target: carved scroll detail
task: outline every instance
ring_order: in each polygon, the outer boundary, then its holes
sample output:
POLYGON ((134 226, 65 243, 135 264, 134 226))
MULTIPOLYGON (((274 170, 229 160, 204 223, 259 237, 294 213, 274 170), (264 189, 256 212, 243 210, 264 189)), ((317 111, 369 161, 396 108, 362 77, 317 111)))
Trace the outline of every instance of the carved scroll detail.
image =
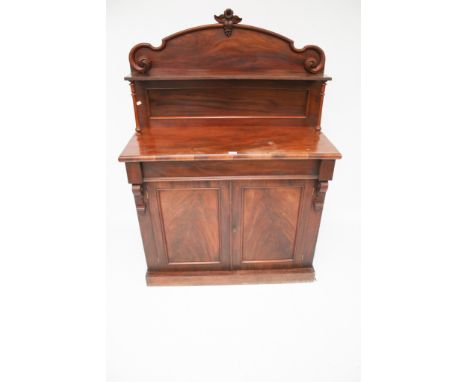
POLYGON ((311 56, 307 57, 304 61, 304 68, 309 72, 313 74, 316 74, 322 72, 324 68, 325 62, 325 55, 323 51, 319 47, 315 46, 310 46, 317 54, 317 56, 311 56))
POLYGON ((133 68, 137 71, 141 73, 145 73, 148 72, 152 65, 152 63, 148 58, 144 57, 140 57, 135 63, 133 66, 133 68))
POLYGON ((328 181, 317 181, 316 184, 315 188, 315 192, 313 200, 313 205, 315 210, 320 212, 323 208, 326 193, 328 189, 328 181))
POLYGON ((227 37, 230 37, 232 33, 233 27, 234 24, 238 24, 242 19, 236 15, 235 16, 233 10, 229 8, 225 10, 223 14, 218 16, 214 16, 215 19, 218 23, 223 24, 224 32, 227 37))
POLYGON ((152 63, 149 58, 143 57, 141 57, 137 59, 139 60, 134 61, 134 65, 132 65, 133 69, 134 69, 138 72, 142 73, 146 73, 149 69, 150 70, 152 63))
POLYGON ((146 209, 146 207, 144 199, 143 186, 139 184, 133 184, 132 187, 132 191, 134 195, 135 202, 137 211, 140 212, 144 213, 146 209))
POLYGON ((142 48, 155 49, 151 44, 143 43, 142 44, 138 44, 132 48, 129 54, 129 58, 130 64, 132 69, 142 74, 144 74, 148 72, 152 66, 152 61, 148 57, 144 56, 140 56, 136 57, 137 50, 142 48))

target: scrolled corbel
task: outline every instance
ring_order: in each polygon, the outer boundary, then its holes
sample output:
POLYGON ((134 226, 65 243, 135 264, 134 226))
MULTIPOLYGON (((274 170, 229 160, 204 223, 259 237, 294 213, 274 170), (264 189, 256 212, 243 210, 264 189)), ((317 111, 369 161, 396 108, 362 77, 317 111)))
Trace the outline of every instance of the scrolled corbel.
POLYGON ((146 209, 146 206, 144 198, 143 186, 140 184, 133 184, 132 186, 132 190, 134 197, 137 211, 143 213, 144 213, 146 209))
POLYGON ((315 191, 313 201, 313 206, 316 211, 321 211, 323 208, 326 193, 328 189, 328 181, 317 181, 315 187, 315 191))

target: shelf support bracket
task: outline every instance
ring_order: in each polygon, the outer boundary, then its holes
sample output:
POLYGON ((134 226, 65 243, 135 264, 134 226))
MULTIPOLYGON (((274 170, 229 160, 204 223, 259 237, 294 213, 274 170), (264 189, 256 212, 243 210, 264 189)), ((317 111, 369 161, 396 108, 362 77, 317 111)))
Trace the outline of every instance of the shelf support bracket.
POLYGON ((141 129, 139 116, 138 107, 138 102, 136 93, 135 88, 135 84, 133 80, 130 84, 131 93, 133 102, 136 125, 136 126, 135 130, 137 134, 140 134, 141 133, 141 129))
POLYGON ((320 92, 319 106, 318 111, 319 109, 317 121, 316 130, 319 131, 321 130, 321 126, 322 110, 325 93, 326 83, 326 81, 323 81, 321 85, 320 92))

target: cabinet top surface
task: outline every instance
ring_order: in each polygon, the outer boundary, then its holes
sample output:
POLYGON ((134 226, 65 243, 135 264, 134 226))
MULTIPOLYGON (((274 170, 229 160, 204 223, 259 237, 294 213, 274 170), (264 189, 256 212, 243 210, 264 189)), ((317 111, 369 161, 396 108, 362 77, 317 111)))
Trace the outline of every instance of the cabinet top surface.
POLYGON ((127 162, 152 161, 160 161, 223 160, 252 159, 338 159, 342 156, 324 134, 312 128, 296 128, 280 126, 267 126, 260 128, 256 126, 242 126, 158 127, 146 129, 141 133, 133 136, 120 156, 118 161, 127 162))

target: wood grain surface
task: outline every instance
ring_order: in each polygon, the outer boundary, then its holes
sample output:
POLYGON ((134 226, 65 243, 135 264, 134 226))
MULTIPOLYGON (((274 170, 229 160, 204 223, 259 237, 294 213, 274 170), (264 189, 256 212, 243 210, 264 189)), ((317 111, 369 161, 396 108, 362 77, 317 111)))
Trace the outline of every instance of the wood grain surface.
POLYGON ((202 188, 187 189, 168 189, 159 191, 159 199, 164 233, 169 264, 188 262, 220 262, 219 212, 219 193, 218 189, 202 188))
POLYGON ((168 128, 154 128, 148 129, 141 134, 134 135, 118 159, 124 162, 136 161, 141 162, 151 161, 212 160, 263 159, 338 159, 342 156, 323 133, 310 128, 292 128, 288 126, 252 126, 224 127, 221 125, 215 126, 168 128))
POLYGON ((188 89, 184 88, 176 89, 152 89, 148 91, 150 118, 179 117, 221 117, 225 118, 234 117, 266 117, 305 117, 307 112, 308 91, 304 89, 232 88, 228 91, 224 88, 216 88, 188 89))
POLYGON ((260 187, 248 186, 242 188, 242 209, 243 213, 242 226, 242 262, 250 262, 274 260, 293 260, 295 241, 299 214, 299 208, 302 196, 302 189, 298 187, 260 187))
POLYGON ((313 227, 308 226, 309 215, 317 215, 317 212, 313 211, 310 201, 314 191, 313 180, 301 179, 276 179, 264 180, 254 178, 243 180, 231 180, 231 245, 233 269, 267 269, 311 266, 311 263, 303 261, 307 252, 311 251, 311 242, 307 240, 314 231, 313 227))
POLYGON ((222 181, 174 181, 172 182, 152 182, 147 185, 148 200, 152 224, 153 237, 156 239, 151 250, 151 257, 156 259, 157 269, 196 269, 202 267, 206 269, 230 269, 231 265, 229 245, 229 183, 222 181))

